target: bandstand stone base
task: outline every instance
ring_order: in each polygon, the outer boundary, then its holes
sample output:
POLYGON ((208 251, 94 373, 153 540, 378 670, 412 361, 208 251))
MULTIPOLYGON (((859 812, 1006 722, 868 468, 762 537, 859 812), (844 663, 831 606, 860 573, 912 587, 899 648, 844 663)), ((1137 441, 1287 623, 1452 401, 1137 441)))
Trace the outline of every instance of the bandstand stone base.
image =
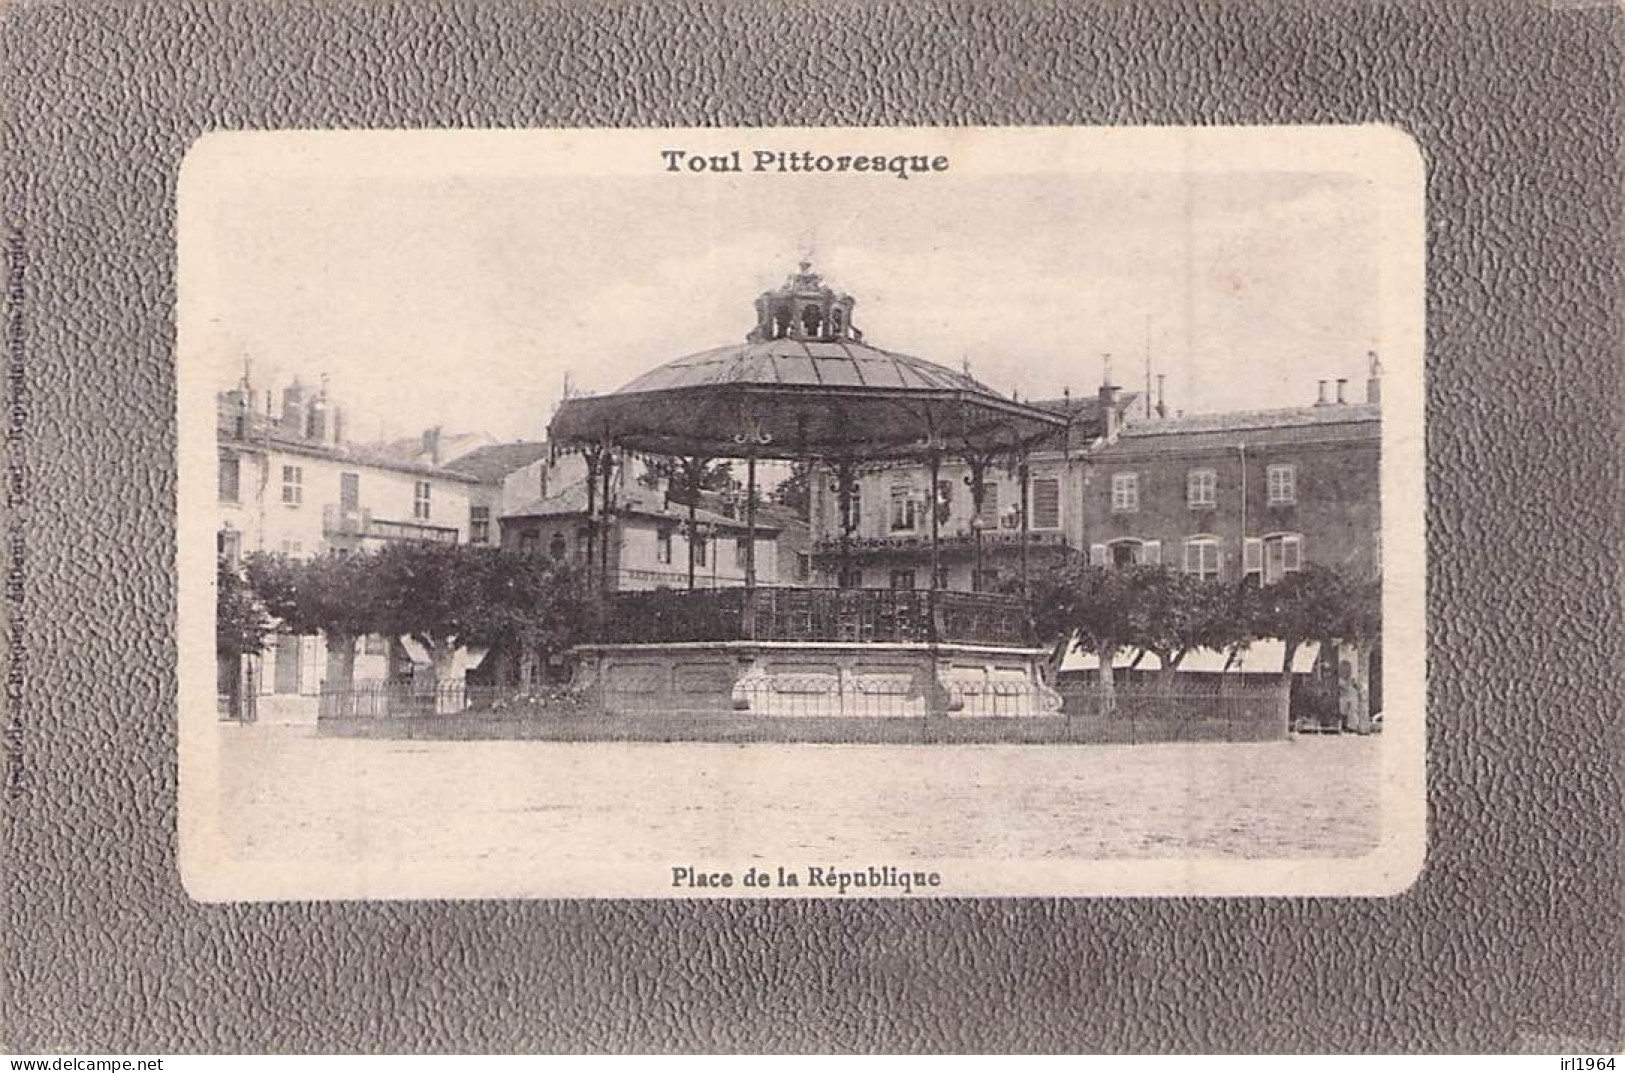
POLYGON ((729 641, 723 642, 593 645, 576 648, 575 688, 610 713, 732 714, 742 720, 929 717, 998 718, 1043 718, 1060 716, 1063 700, 1039 675, 1040 649, 960 644, 729 641))

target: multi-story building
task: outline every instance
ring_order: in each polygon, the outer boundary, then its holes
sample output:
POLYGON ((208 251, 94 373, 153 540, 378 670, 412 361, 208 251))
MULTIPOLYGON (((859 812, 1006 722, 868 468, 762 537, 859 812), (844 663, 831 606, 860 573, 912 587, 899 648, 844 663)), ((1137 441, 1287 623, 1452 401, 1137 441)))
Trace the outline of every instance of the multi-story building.
MULTIPOLYGON (((1029 454, 1027 552, 1034 569, 1047 558, 1076 553, 1101 566, 1158 563, 1212 579, 1273 581, 1314 561, 1361 577, 1380 569, 1380 388, 1374 366, 1364 402, 1349 401, 1346 381, 1323 382, 1317 402, 1307 407, 1167 417, 1160 403, 1144 416, 1135 395, 1104 386, 1095 399, 1035 403, 1073 417, 1067 434, 1029 454)), ((923 462, 875 466, 860 476, 850 514, 843 511, 829 470, 814 471, 811 515, 815 564, 821 584, 835 584, 844 539, 854 586, 910 588, 930 585, 929 477, 923 462)), ((1010 460, 995 460, 983 469, 984 497, 979 512, 973 506, 971 463, 949 458, 940 466, 940 588, 987 590, 1007 585, 1020 566, 1022 491, 1010 460), (975 570, 979 542, 982 572, 975 570)))
POLYGON ((1314 406, 1130 421, 1109 441, 1091 452, 1077 490, 1084 503, 1078 547, 1087 547, 1091 562, 1102 567, 1154 562, 1209 579, 1271 583, 1313 561, 1357 577, 1371 577, 1380 569, 1380 409, 1378 380, 1372 377, 1363 402, 1347 401, 1344 380, 1331 398, 1325 382, 1314 406))
POLYGON ((468 542, 475 545, 500 546, 500 520, 506 511, 548 497, 551 488, 562 487, 585 479, 585 466, 579 455, 564 455, 554 459, 546 441, 523 441, 482 446, 445 463, 445 468, 474 478, 478 483, 469 486, 468 542))
MULTIPOLYGON (((872 464, 859 470, 851 508, 844 510, 835 475, 828 466, 813 468, 809 496, 814 576, 819 585, 905 589, 931 587, 930 473, 922 462, 872 464), (840 578, 842 558, 848 563, 848 577, 840 578)), ((1016 581, 1023 553, 1021 469, 1010 457, 969 460, 949 456, 939 465, 939 587, 967 591, 997 591, 1016 581), (979 509, 975 501, 976 471, 980 470, 982 497, 979 509)), ((1028 404, 1068 417, 1066 430, 1031 452, 1027 461, 1027 556, 1031 569, 1079 547, 1085 526, 1081 480, 1088 452, 1113 435, 1140 396, 1111 390, 1093 397, 1044 400, 1028 404)))
MULTIPOLYGON (((595 522, 589 515, 586 483, 582 479, 547 496, 515 507, 501 517, 501 546, 507 550, 587 563, 591 546, 595 571, 607 541, 608 557, 606 576, 611 590, 638 590, 689 587, 690 546, 694 553, 693 582, 695 587, 741 586, 745 581, 750 529, 743 519, 696 506, 691 530, 689 507, 669 500, 663 488, 647 488, 634 481, 617 481, 609 520, 595 522)), ((758 585, 779 585, 778 541, 781 529, 765 512, 755 526, 755 568, 758 585)))
MULTIPOLYGON (((395 541, 466 542, 470 536, 470 495, 481 485, 476 476, 350 443, 343 410, 330 400, 325 388, 312 389, 296 380, 282 391, 280 412, 273 413, 271 393, 261 394, 245 382, 218 397, 218 439, 217 551, 231 562, 256 551, 302 558, 333 550, 373 549, 395 541)), ((324 672, 322 646, 317 638, 278 634, 262 657, 248 668, 263 715, 311 716, 324 672)), ((357 677, 382 677, 389 658, 389 641, 369 637, 357 659, 357 677)))

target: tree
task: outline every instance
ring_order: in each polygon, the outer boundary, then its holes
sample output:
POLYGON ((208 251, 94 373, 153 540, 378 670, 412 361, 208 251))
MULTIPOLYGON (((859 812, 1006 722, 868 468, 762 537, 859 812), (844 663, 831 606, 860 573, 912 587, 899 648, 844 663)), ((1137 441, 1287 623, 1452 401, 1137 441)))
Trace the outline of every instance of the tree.
POLYGON ((733 477, 731 460, 700 460, 697 470, 692 467, 691 460, 677 457, 651 456, 643 460, 643 470, 638 479, 639 483, 648 488, 657 488, 662 480, 666 481, 669 497, 673 502, 688 504, 691 492, 727 492, 738 486, 733 477))
POLYGON ((789 475, 777 484, 770 493, 770 498, 774 503, 793 509, 800 518, 808 518, 810 511, 810 489, 811 467, 807 462, 791 462, 789 475))
POLYGON ((265 554, 251 556, 246 563, 249 582, 260 600, 287 632, 299 635, 322 635, 326 650, 326 687, 343 691, 353 687, 357 641, 368 633, 381 632, 374 555, 329 552, 305 561, 265 554))
POLYGON ((467 640, 492 647, 507 655, 517 656, 520 681, 527 684, 534 682, 536 666, 578 642, 591 627, 585 580, 572 563, 536 555, 483 551, 476 553, 474 567, 481 578, 483 621, 471 622, 467 640))
POLYGON ((1142 567, 1131 571, 1127 577, 1133 595, 1125 641, 1159 657, 1158 685, 1165 690, 1171 689, 1179 668, 1186 656, 1196 648, 1222 650, 1249 638, 1249 624, 1237 614, 1238 606, 1234 588, 1162 567, 1142 567))
POLYGON ((1038 578, 1033 597, 1034 624, 1040 635, 1052 640, 1051 666, 1057 668, 1066 654, 1075 646, 1094 652, 1100 660, 1099 684, 1104 710, 1115 708, 1115 683, 1113 665, 1117 653, 1132 637, 1135 605, 1146 582, 1141 573, 1160 568, 1143 567, 1109 570, 1072 560, 1038 578))
POLYGON ((371 557, 369 579, 374 587, 379 632, 396 637, 411 637, 427 651, 435 684, 447 679, 457 650, 468 645, 483 643, 492 635, 493 612, 489 577, 495 549, 434 542, 402 542, 388 545, 371 557))
POLYGON ((1375 637, 1380 628, 1380 588, 1377 583, 1352 581, 1333 570, 1311 564, 1249 594, 1251 629, 1256 636, 1280 638, 1284 649, 1281 677, 1284 694, 1291 689, 1293 659, 1304 642, 1365 642, 1375 637))
POLYGON ((241 657, 262 652, 267 635, 275 625, 250 584, 237 569, 221 557, 217 565, 216 637, 218 654, 238 665, 241 657))

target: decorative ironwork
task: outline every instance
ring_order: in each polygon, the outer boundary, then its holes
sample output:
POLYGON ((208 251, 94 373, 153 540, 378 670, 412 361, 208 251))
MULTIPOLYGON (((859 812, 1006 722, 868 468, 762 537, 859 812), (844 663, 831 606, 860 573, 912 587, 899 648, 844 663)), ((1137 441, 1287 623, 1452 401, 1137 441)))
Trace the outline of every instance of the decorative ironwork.
POLYGON ((738 587, 706 590, 658 590, 608 594, 599 638, 606 643, 657 643, 739 641, 791 641, 851 643, 947 643, 1027 646, 1031 642, 1026 605, 1018 598, 999 594, 950 591, 812 588, 765 588, 749 594, 738 587))

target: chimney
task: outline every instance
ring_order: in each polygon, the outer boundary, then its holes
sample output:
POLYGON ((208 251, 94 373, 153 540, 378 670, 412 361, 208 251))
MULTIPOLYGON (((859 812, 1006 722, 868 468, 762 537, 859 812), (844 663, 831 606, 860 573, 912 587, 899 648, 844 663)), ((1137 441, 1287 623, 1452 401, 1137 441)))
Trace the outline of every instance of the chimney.
POLYGON ((1375 405, 1381 402, 1381 366, 1376 352, 1371 350, 1368 354, 1368 376, 1366 390, 1366 402, 1375 405))
POLYGON ((1103 436, 1109 442, 1115 439, 1119 430, 1119 415, 1117 405, 1118 388, 1108 383, 1102 383, 1098 394, 1103 436))
POLYGON ((1318 394, 1315 406, 1322 407, 1329 405, 1328 388, 1329 381, 1325 379, 1318 380, 1318 394))
POLYGON ((1346 388, 1348 382, 1346 378, 1337 378, 1336 383, 1336 404, 1343 405, 1347 404, 1346 393, 1346 388))
POLYGON ((328 409, 325 396, 319 395, 309 405, 306 417, 306 437, 314 441, 323 443, 327 442, 328 430, 328 409))
POLYGON ((305 434, 306 408, 305 400, 306 388, 297 378, 283 390, 281 419, 280 423, 282 430, 300 437, 305 434))
POLYGON ((343 445, 346 441, 346 415, 343 407, 333 407, 332 412, 332 442, 336 445, 343 445))
POLYGON ((439 465, 441 461, 441 426, 436 426, 422 431, 420 453, 427 456, 431 465, 439 465))

